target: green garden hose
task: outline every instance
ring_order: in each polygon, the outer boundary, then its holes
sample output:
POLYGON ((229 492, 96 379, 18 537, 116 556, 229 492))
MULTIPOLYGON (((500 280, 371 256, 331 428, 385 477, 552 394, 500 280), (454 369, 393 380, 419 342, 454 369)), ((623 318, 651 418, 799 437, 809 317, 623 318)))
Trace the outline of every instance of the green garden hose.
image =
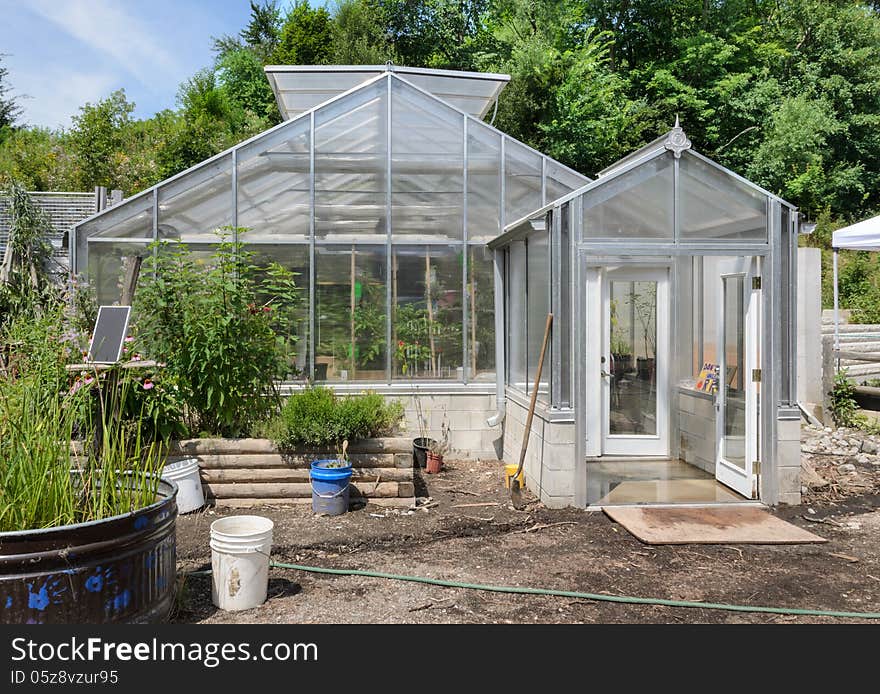
MULTIPOLYGON (((270 562, 271 567, 323 574, 358 576, 421 583, 445 587, 487 591, 502 593, 555 596, 617 603, 666 606, 671 607, 708 609, 740 612, 864 619, 880 619, 880 612, 854 612, 759 606, 736 605, 690 601, 610 595, 552 589, 474 584, 415 576, 402 575, 355 569, 334 569, 276 562, 270 562)), ((209 572, 193 572, 201 574, 209 572)))

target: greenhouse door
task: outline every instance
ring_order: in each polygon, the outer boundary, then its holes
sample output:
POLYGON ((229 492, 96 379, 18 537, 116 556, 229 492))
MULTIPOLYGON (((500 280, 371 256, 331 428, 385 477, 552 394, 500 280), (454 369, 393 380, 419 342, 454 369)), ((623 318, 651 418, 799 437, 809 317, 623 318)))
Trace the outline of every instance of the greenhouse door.
POLYGON ((669 455, 668 412, 669 332, 668 269, 619 268, 607 270, 601 274, 602 347, 597 366, 600 375, 602 406, 602 455, 650 456, 665 456, 669 455))
POLYGON ((757 283, 753 283, 755 261, 751 257, 721 262, 719 276, 720 283, 717 332, 719 348, 718 381, 715 400, 717 454, 715 479, 750 499, 757 498, 757 480, 754 462, 758 460, 758 370, 759 291, 757 283))

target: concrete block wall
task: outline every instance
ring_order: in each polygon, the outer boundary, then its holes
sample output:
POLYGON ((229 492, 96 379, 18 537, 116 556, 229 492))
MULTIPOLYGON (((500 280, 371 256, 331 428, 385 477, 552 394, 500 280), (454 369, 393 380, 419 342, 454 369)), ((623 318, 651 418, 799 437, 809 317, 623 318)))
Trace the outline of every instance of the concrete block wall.
MULTIPOLYGON (((536 410, 531 427, 531 436, 524 466, 526 485, 547 507, 560 508, 575 505, 575 425, 573 421, 558 422, 548 421, 545 414, 536 410)), ((504 461, 511 463, 518 462, 529 408, 508 398, 504 423, 504 461)))
POLYGON ((415 438, 420 436, 416 404, 418 398, 422 413, 427 422, 428 434, 431 438, 439 439, 444 416, 448 423, 451 454, 466 458, 498 458, 501 454, 502 426, 490 427, 486 421, 496 413, 496 398, 494 394, 451 394, 389 395, 387 399, 396 399, 402 402, 405 412, 405 430, 401 435, 415 438))
POLYGON ((779 419, 777 424, 776 459, 778 482, 778 502, 793 505, 801 504, 801 458, 800 421, 796 419, 779 419))
POLYGON ((677 394, 679 417, 680 439, 679 457, 686 462, 714 475, 716 464, 716 429, 714 403, 714 397, 707 393, 689 392, 682 389, 677 394))

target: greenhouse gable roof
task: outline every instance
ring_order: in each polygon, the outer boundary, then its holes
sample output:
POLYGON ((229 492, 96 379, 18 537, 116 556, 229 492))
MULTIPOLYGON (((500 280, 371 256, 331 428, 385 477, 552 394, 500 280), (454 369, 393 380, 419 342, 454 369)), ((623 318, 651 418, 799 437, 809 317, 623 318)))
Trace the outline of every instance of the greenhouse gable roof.
POLYGON ((510 75, 395 66, 390 64, 378 66, 309 65, 305 66, 275 65, 264 68, 284 120, 290 120, 324 102, 385 72, 393 72, 405 77, 409 82, 476 118, 484 118, 494 106, 500 93, 510 79, 510 75))

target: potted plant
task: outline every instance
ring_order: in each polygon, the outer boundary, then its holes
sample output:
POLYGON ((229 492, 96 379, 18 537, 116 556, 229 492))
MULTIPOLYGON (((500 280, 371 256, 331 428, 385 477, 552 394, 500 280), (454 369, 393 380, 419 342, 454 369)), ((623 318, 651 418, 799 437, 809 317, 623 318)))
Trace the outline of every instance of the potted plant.
POLYGON ((414 395, 413 399, 419 431, 419 437, 415 438, 413 442, 413 458, 414 466, 422 468, 426 467, 427 463, 427 454, 436 441, 428 436, 428 426, 427 415, 423 412, 420 399, 418 395, 414 395))
POLYGON ((445 411, 444 417, 441 427, 441 436, 439 440, 433 440, 428 449, 426 459, 426 472, 430 474, 439 473, 442 469, 444 456, 449 451, 449 445, 448 441, 449 429, 445 411))
POLYGON ((635 309, 635 313, 641 327, 645 350, 645 357, 638 357, 637 362, 638 377, 642 380, 653 381, 655 364, 656 334, 656 297, 655 293, 639 294, 631 294, 631 300, 635 309))

